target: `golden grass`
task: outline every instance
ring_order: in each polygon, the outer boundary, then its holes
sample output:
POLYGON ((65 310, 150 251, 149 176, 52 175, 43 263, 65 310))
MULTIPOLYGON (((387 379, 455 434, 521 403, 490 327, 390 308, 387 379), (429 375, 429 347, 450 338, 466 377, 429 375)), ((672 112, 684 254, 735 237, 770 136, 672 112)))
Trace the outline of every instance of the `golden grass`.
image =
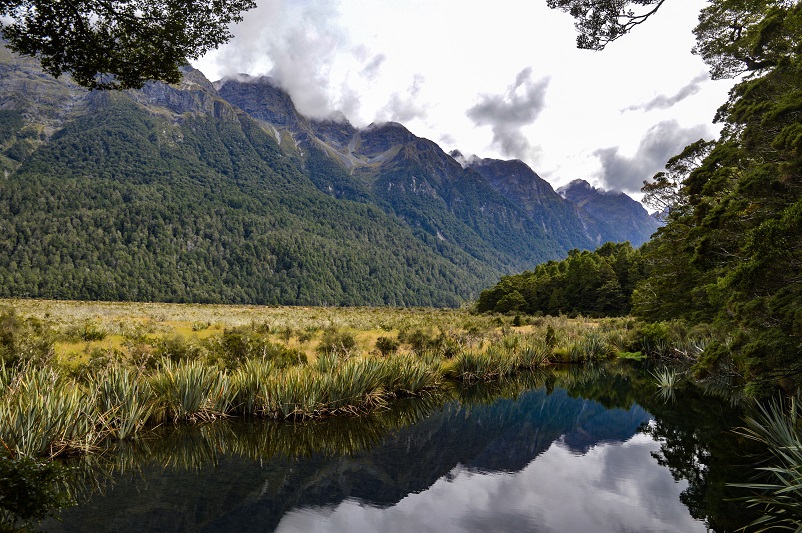
MULTIPOLYGON (((313 361, 323 330, 333 328, 351 333, 357 341, 356 350, 363 352, 374 352, 376 339, 382 336, 395 338, 402 329, 431 329, 435 332, 459 330, 466 324, 477 326, 485 332, 498 329, 489 317, 473 316, 465 309, 451 309, 367 307, 285 307, 242 305, 191 304, 14 299, 0 299, 0 309, 11 307, 22 317, 33 317, 51 322, 61 332, 90 323, 107 332, 105 339, 90 341, 58 341, 55 347, 57 358, 65 362, 74 359, 85 360, 95 349, 116 350, 126 355, 129 350, 125 341, 136 333, 152 340, 178 335, 189 341, 201 341, 221 334, 224 329, 252 325, 265 325, 270 327, 270 340, 302 351, 313 361), (288 341, 280 333, 290 327, 293 332, 288 341), (304 342, 299 341, 298 337, 304 334, 310 338, 304 342)), ((535 329, 529 326, 515 330, 535 329)))

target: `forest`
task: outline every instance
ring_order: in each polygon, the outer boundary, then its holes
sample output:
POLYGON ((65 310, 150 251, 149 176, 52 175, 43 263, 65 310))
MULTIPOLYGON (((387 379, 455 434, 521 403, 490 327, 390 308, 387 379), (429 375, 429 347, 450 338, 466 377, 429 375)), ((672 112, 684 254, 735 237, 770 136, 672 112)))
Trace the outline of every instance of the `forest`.
MULTIPOLYGON (((802 276, 802 63, 802 6, 797 2, 715 0, 700 12, 694 52, 707 62, 712 79, 736 78, 728 99, 717 111, 716 121, 724 126, 718 140, 699 140, 668 161, 664 171, 644 183, 644 203, 667 213, 666 224, 638 251, 608 245, 592 253, 573 252, 565 261, 548 263, 521 275, 505 277, 494 287, 483 292, 477 304, 480 310, 583 314, 598 316, 628 313, 654 323, 680 322, 696 327, 704 326, 721 331, 719 340, 706 347, 697 364, 708 370, 721 370, 737 374, 758 387, 782 383, 792 390, 802 382, 802 276)), ((594 2, 550 1, 549 5, 570 12, 576 19, 579 46, 599 50, 634 27, 606 8, 590 9, 594 2)), ((626 3, 655 5, 663 2, 630 2, 626 3)))

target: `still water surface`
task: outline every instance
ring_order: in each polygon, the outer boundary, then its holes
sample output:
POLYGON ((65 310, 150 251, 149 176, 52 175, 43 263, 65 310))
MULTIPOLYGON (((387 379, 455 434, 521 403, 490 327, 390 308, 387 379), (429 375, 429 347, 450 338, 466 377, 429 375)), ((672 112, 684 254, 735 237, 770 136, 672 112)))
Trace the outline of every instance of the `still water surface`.
POLYGON ((171 430, 140 443, 130 444, 96 463, 89 484, 96 486, 80 505, 62 511, 59 521, 46 521, 39 526, 45 531, 167 531, 396 532, 526 531, 572 533, 733 531, 751 520, 725 483, 747 480, 751 462, 731 428, 739 423, 741 413, 727 401, 707 396, 688 383, 671 398, 660 397, 648 376, 630 366, 532 375, 498 386, 461 388, 424 400, 410 400, 374 417, 300 425, 240 421, 171 430))

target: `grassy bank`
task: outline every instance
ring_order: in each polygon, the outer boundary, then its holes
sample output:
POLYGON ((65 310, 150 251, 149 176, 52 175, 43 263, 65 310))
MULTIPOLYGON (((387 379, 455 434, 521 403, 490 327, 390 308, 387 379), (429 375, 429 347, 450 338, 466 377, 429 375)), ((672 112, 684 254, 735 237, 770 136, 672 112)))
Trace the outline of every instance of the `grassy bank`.
POLYGON ((627 318, 599 320, 471 314, 468 310, 365 308, 271 308, 267 307, 15 300, 0 302, 0 355, 3 361, 0 383, 4 392, 0 404, 0 446, 9 457, 32 457, 96 451, 109 439, 134 439, 149 427, 164 422, 196 423, 234 416, 298 419, 357 415, 381 409, 393 398, 424 395, 445 388, 449 381, 493 381, 547 365, 584 362, 615 357, 633 357, 646 348, 680 351, 680 340, 668 347, 655 340, 654 330, 627 318))

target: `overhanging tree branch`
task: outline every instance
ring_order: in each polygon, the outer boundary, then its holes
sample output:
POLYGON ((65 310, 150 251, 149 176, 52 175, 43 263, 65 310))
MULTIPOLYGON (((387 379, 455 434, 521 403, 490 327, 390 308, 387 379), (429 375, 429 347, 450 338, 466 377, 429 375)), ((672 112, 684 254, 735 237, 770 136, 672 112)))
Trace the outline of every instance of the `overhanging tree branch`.
POLYGON ((174 83, 181 79, 180 67, 189 59, 197 58, 231 38, 229 26, 241 20, 241 13, 255 6, 255 0, 0 0, 0 16, 13 20, 7 25, 0 24, 0 32, 11 50, 38 58, 46 72, 56 77, 69 71, 77 84, 94 89, 117 89, 140 88, 148 79, 174 83))

